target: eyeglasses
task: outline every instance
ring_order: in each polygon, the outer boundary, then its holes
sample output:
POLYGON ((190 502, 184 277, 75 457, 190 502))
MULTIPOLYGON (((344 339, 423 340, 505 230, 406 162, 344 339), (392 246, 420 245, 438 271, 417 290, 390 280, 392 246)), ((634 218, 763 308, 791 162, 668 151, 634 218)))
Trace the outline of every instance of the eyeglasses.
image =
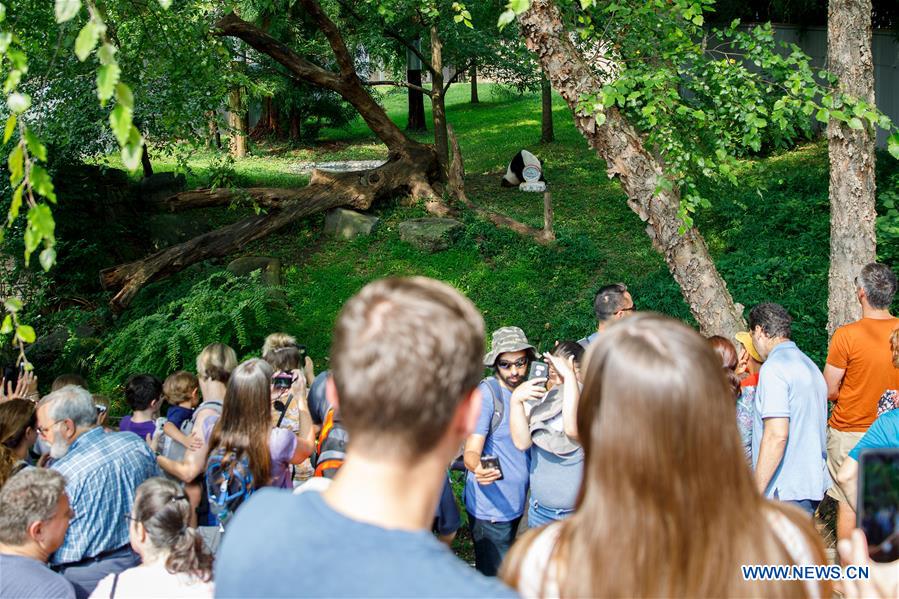
POLYGON ((505 370, 509 369, 513 367, 519 368, 525 366, 527 363, 527 358, 520 358, 514 362, 510 362, 503 360, 497 362, 497 367, 501 369, 505 370))
POLYGON ((52 427, 61 422, 64 422, 64 418, 50 423, 47 427, 43 427, 37 426, 35 428, 39 435, 46 436, 46 434, 52 427))

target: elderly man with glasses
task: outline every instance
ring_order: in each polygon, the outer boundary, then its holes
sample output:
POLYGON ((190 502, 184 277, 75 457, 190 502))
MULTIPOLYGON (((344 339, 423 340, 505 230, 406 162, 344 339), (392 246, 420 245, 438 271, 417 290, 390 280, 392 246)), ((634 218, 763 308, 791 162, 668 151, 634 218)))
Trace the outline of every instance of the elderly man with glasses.
POLYGON ((483 380, 479 385, 482 407, 475 430, 465 443, 464 460, 468 472, 465 487, 464 498, 475 551, 476 568, 485 575, 495 576, 502 560, 515 538, 524 511, 529 477, 528 453, 517 449, 512 441, 509 422, 511 396, 514 389, 526 380, 530 362, 534 356, 535 349, 528 341, 523 331, 517 327, 503 327, 493 333, 491 351, 485 356, 484 365, 494 369, 494 375, 483 380))
POLYGON ((158 474, 155 457, 145 442, 134 434, 122 432, 106 432, 97 425, 97 411, 91 394, 80 386, 68 385, 44 397, 37 408, 37 430, 50 447, 51 467, 66 477, 66 491, 75 513, 63 543, 50 557, 50 565, 72 584, 79 599, 89 596, 100 580, 109 574, 119 572, 139 564, 139 558, 130 548, 128 524, 122 516, 131 511, 137 487, 146 479, 158 474))

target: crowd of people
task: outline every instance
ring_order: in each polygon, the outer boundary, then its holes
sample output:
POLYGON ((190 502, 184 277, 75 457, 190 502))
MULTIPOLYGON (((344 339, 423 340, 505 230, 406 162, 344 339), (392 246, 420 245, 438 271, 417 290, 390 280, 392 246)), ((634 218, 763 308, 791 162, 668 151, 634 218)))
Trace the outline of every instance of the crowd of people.
MULTIPOLYGON (((288 334, 270 334, 258 357, 239 363, 233 348, 215 342, 196 358, 196 373, 176 371, 163 380, 140 372, 125 382, 124 395, 131 412, 110 428, 107 402, 90 393, 88 380, 64 374, 42 398, 32 373, 0 388, 0 597, 139 597, 428 596, 462 597, 703 596, 827 597, 833 588, 828 580, 745 580, 741 565, 824 565, 828 557, 812 517, 826 493, 838 502, 839 553, 845 563, 868 565, 867 542, 855 527, 859 451, 899 445, 899 320, 889 313, 898 282, 888 266, 869 263, 855 279, 863 318, 834 333, 823 373, 792 339, 791 315, 780 305, 766 302, 750 309, 746 332, 705 338, 677 320, 640 311, 624 284, 605 285, 594 296, 597 330, 579 340, 561 340, 541 353, 515 325, 494 330, 487 350, 483 318, 472 302, 444 283, 421 277, 384 279, 368 284, 345 304, 334 327, 329 370, 316 374, 304 347, 288 334), (461 525, 464 509, 474 551, 473 568, 448 548, 461 525), (464 491, 458 504, 449 481, 452 467, 465 471, 464 491)), ((871 581, 844 583, 847 596, 899 596, 899 562, 874 570, 871 581)))

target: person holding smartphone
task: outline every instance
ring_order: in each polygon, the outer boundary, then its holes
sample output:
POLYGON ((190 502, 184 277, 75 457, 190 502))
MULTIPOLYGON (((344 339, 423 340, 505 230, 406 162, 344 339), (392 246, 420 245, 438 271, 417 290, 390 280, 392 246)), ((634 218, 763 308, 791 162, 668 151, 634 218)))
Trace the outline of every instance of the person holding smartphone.
POLYGON ((530 495, 527 520, 530 529, 565 518, 573 513, 583 473, 584 451, 577 439, 576 416, 581 386, 576 374, 576 364, 580 364, 583 348, 575 342, 564 342, 557 345, 552 354, 544 354, 563 383, 546 392, 547 378, 534 377, 517 387, 511 397, 510 429, 513 442, 518 449, 529 452, 530 495), (534 405, 528 414, 526 404, 534 405), (577 348, 572 355, 569 348, 577 348))
POLYGON ((476 569, 487 576, 495 576, 504 557, 516 536, 524 510, 529 478, 529 459, 527 453, 518 449, 512 441, 510 429, 511 396, 514 390, 525 382, 529 366, 535 350, 519 327, 503 327, 493 332, 491 351, 485 356, 484 365, 493 368, 495 374, 479 383, 482 407, 474 432, 466 441, 463 455, 465 466, 468 470, 464 498, 474 546, 476 569))

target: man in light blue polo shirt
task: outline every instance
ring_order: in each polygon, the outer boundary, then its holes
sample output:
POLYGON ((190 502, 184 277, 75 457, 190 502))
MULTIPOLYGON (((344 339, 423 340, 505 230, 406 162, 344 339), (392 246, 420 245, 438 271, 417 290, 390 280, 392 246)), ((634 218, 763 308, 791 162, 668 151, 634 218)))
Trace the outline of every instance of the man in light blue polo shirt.
POLYGON ((783 307, 774 303, 764 303, 753 307, 749 317, 749 326, 754 346, 764 360, 756 393, 752 441, 752 458, 759 490, 768 498, 794 503, 813 515, 831 481, 826 465, 827 386, 822 374, 814 363, 790 340, 792 319, 783 307))

